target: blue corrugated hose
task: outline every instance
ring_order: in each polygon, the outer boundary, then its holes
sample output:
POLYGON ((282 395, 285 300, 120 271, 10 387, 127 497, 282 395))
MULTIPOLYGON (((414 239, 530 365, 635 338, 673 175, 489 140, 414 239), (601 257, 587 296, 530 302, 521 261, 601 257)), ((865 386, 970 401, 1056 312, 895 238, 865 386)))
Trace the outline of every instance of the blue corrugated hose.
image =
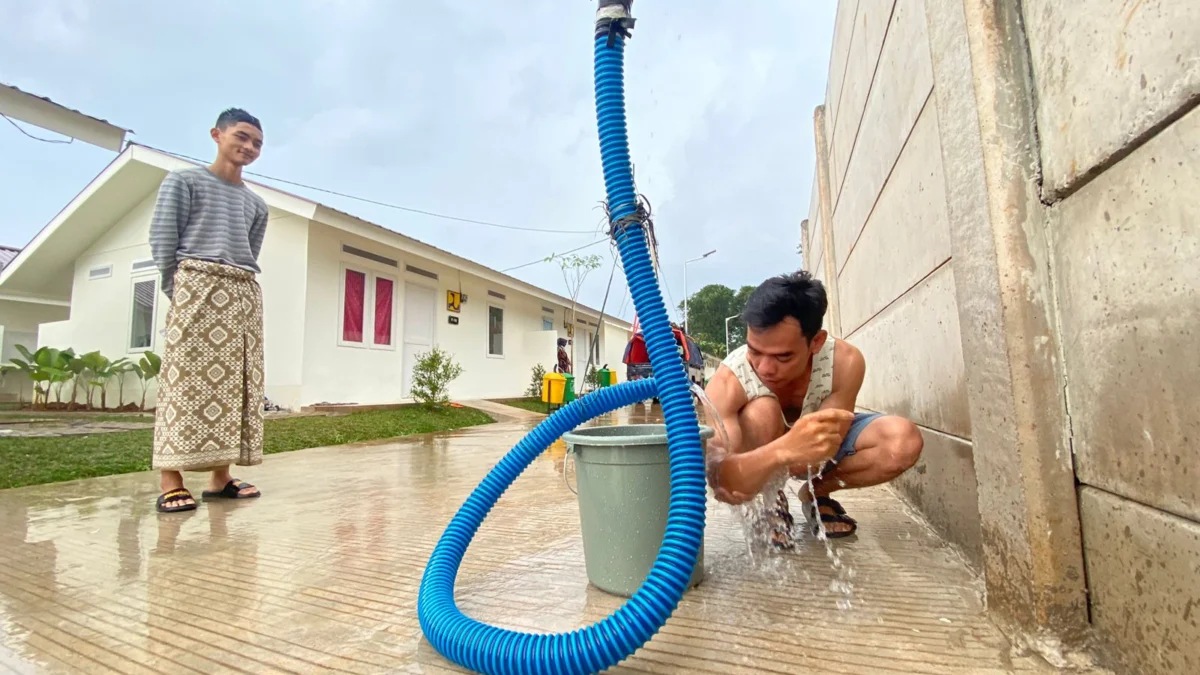
MULTIPOLYGON (((599 672, 619 663, 647 642, 665 623, 684 593, 698 557, 705 521, 705 474, 699 427, 687 380, 650 259, 644 229, 636 222, 616 231, 618 247, 656 377, 599 389, 568 405, 539 424, 490 471, 453 518, 432 553, 423 576, 418 599, 418 617, 426 638, 443 656, 464 667, 490 675, 570 675, 599 672), (668 434, 671 494, 665 536, 654 565, 644 583, 623 606, 606 619, 585 628, 562 634, 534 634, 497 628, 466 617, 454 603, 454 581, 466 549, 488 512, 522 471, 564 433, 594 417, 656 395, 661 399, 668 434)), ((637 212, 637 206, 626 129, 623 87, 623 36, 598 36, 595 43, 595 84, 599 137, 611 221, 618 223, 637 212)))

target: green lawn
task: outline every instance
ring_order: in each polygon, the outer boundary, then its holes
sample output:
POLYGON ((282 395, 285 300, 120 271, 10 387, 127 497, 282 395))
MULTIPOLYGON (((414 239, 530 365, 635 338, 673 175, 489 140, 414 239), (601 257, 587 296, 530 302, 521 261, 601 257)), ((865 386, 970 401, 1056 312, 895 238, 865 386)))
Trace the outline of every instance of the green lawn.
POLYGON ((541 401, 540 398, 526 397, 525 398, 493 399, 495 402, 530 411, 545 414, 547 413, 547 404, 541 401))
MULTIPOLYGON (((0 489, 147 470, 151 467, 152 430, 144 430, 49 438, 0 438, 0 489)), ((356 413, 339 417, 304 417, 265 420, 264 450, 267 454, 455 429, 493 422, 493 418, 481 411, 470 408, 445 408, 429 412, 417 405, 393 410, 356 413)))
POLYGON ((137 414, 76 413, 26 411, 14 412, 2 411, 0 415, 0 423, 11 423, 37 421, 61 423, 79 421, 104 423, 109 422, 154 423, 154 417, 153 413, 137 414))

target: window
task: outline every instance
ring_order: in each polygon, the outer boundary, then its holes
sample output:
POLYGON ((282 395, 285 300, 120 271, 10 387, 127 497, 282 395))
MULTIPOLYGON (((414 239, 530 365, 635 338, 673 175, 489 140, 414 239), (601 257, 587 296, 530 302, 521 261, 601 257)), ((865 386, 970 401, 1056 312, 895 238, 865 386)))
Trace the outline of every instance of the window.
POLYGON ((362 343, 365 315, 366 273, 356 270, 345 268, 344 273, 342 340, 348 343, 362 343))
POLYGON ((113 268, 111 264, 107 265, 93 267, 89 271, 89 280, 97 280, 111 277, 113 268))
POLYGON ((355 347, 394 348, 395 304, 396 278, 343 264, 341 271, 341 293, 339 345, 355 347))
POLYGON ((489 304, 488 309, 488 354, 492 356, 503 356, 503 326, 504 308, 489 304))
POLYGON ((394 281, 388 278, 375 276, 374 326, 374 344, 382 346, 390 346, 392 342, 392 333, 394 286, 394 281))
POLYGON ((552 318, 543 317, 542 322, 543 327, 542 331, 554 331, 554 322, 552 318))
POLYGON ((157 290, 157 279, 152 278, 141 280, 135 280, 132 286, 132 304, 129 348, 131 352, 142 351, 151 349, 153 342, 153 334, 155 322, 155 310, 157 290))

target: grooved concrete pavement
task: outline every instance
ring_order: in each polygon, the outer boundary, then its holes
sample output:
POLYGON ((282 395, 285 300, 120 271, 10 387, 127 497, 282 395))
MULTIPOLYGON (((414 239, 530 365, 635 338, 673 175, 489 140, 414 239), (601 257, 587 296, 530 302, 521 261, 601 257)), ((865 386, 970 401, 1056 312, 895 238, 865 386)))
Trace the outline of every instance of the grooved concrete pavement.
MULTIPOLYGON (((153 473, 131 474, 0 492, 0 673, 92 673, 452 673, 464 671, 446 661, 423 640, 414 611, 423 564, 446 523, 486 471, 533 425, 532 420, 508 422, 393 442, 308 450, 267 457, 266 464, 236 474, 260 485, 261 500, 204 504, 194 513, 159 516, 152 507, 158 489, 153 473)), ((858 540, 834 545, 842 566, 835 570, 825 546, 810 539, 791 554, 751 554, 734 510, 710 501, 706 539, 706 581, 686 595, 675 615, 653 640, 610 673, 1052 673, 1040 660, 1018 655, 984 615, 977 583, 962 564, 885 489, 848 494, 843 502, 861 524, 858 540)), ((456 587, 460 607, 475 618, 518 629, 561 632, 599 620, 622 602, 586 584, 576 500, 564 485, 564 448, 560 442, 539 458, 505 495, 469 549, 456 587)), ((190 482, 197 495, 202 486, 198 476, 190 482)))

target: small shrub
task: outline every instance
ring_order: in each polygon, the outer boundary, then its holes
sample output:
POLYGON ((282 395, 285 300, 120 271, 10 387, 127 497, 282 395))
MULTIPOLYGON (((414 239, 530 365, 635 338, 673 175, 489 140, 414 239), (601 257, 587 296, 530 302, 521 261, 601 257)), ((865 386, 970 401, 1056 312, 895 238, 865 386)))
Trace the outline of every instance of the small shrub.
POLYGON ((532 369, 530 385, 525 392, 526 396, 531 397, 535 397, 540 399, 542 392, 543 379, 546 373, 545 368, 540 364, 535 364, 532 369))
POLYGON ((429 351, 417 354, 417 362, 414 368, 411 392, 413 398, 427 407, 441 406, 449 402, 449 384, 463 373, 461 365, 457 364, 449 353, 435 347, 429 351))

